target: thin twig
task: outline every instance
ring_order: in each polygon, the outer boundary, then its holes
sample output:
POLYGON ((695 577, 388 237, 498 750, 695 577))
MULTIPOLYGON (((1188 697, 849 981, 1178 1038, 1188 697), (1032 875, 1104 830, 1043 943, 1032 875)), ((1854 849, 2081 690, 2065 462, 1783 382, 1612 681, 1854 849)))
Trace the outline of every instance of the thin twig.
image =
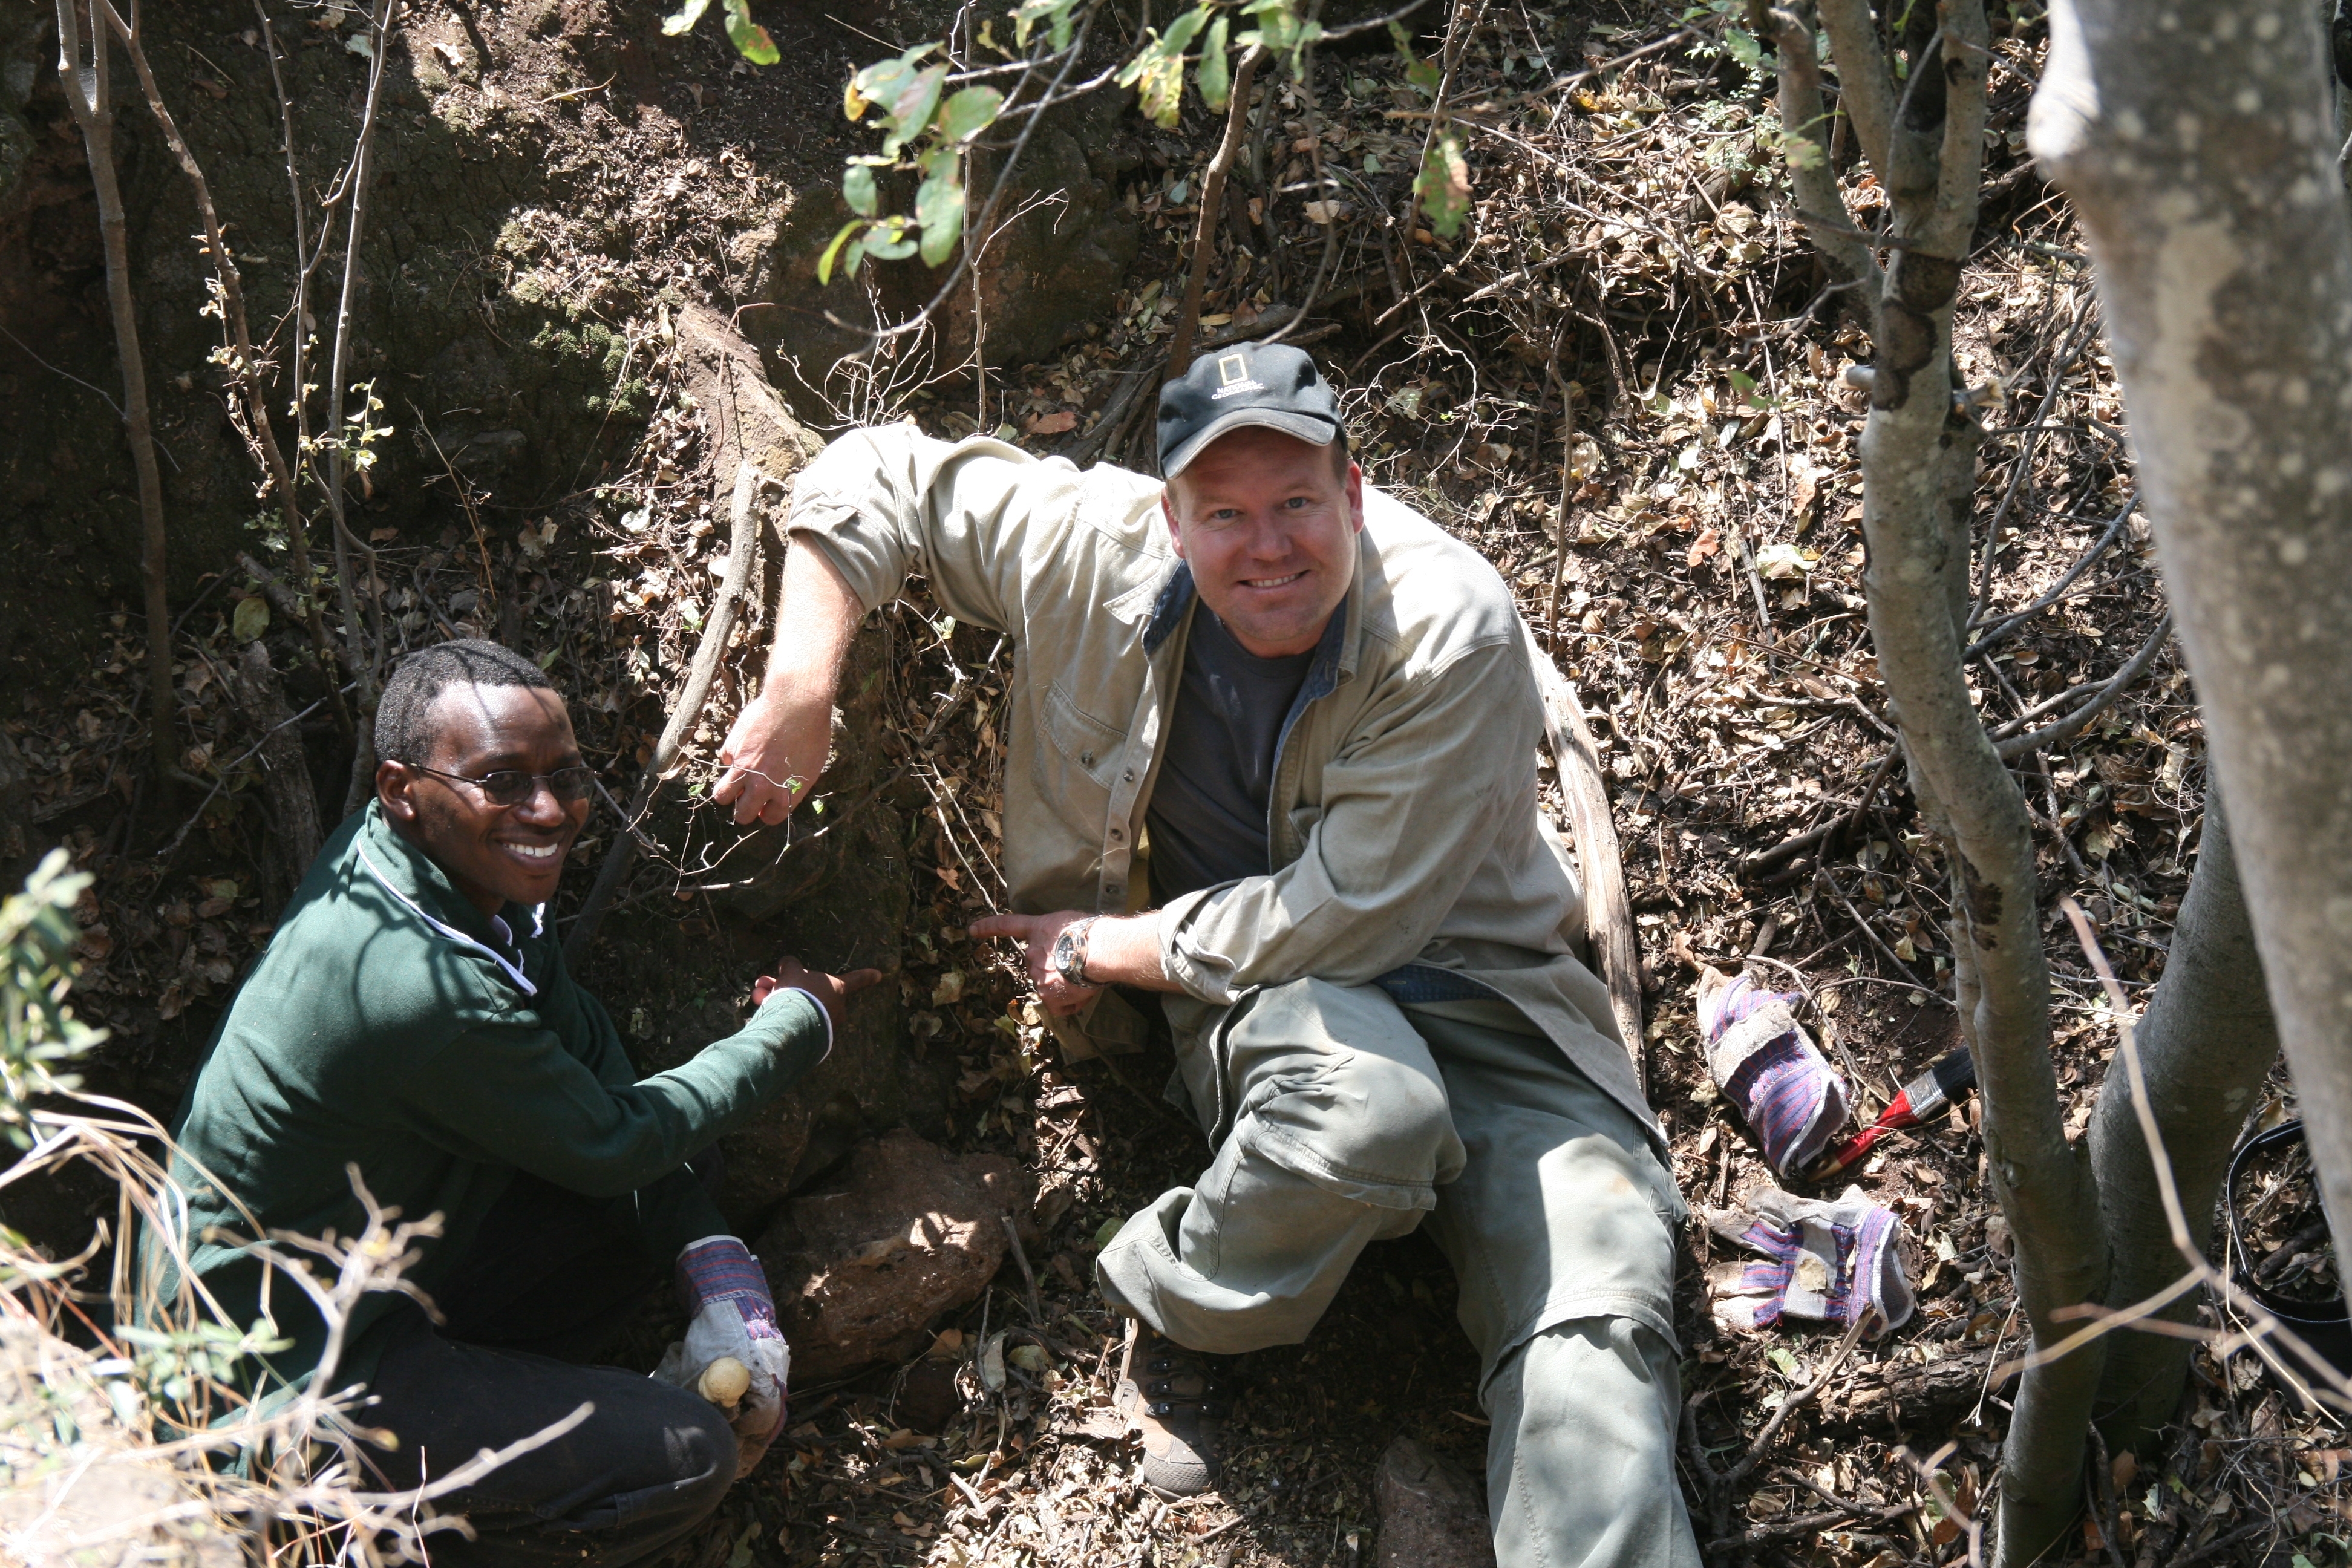
POLYGON ((1027 1258, 1014 1220, 1009 1213, 1000 1213, 1000 1219, 1008 1241, 1009 1247, 1024 1279, 1027 1295, 1027 1301, 1033 1322, 1041 1323, 1045 1321, 1035 1274, 1027 1258))
POLYGON ((2005 762, 2066 740, 2079 732, 2139 679, 2169 640, 2172 618, 2168 611, 2153 633, 2126 664, 2093 697, 2061 720, 2028 733, 2012 735, 1996 742, 1996 750, 2005 762))
POLYGON ((1255 74, 1266 52, 1263 46, 1254 46, 1244 55, 1231 86, 1231 97, 1223 136, 1202 179, 1188 280, 1170 345, 1163 378, 1171 382, 1183 375, 1192 362, 1205 282, 1213 257, 1225 184, 1247 120, 1255 74))
POLYGON ((1817 1397, 1873 1324, 1879 1321, 1875 1310, 1860 1310, 1840 1342, 1811 1379, 1784 1397, 1738 1463, 1721 1474, 1720 1485, 1727 1490, 1750 1474, 1790 1415, 1817 1397))
POLYGON ((730 552, 725 573, 678 700, 646 767, 623 823, 627 831, 614 840, 565 942, 565 958, 575 968, 584 960, 597 927, 634 858, 637 845, 633 827, 643 816, 683 742, 700 718, 751 573, 757 544, 754 501, 764 475, 748 457, 738 459, 730 511, 730 552))

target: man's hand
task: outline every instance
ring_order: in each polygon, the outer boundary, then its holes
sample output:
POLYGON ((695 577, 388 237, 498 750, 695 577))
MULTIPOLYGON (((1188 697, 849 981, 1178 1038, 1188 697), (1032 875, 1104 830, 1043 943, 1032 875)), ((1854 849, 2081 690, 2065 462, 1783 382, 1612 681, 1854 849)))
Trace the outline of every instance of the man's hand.
POLYGON ((756 821, 770 826, 780 825, 813 789, 829 757, 832 705, 829 699, 798 700, 779 682, 773 682, 740 711, 719 755, 727 770, 712 792, 715 802, 735 805, 734 821, 740 826, 756 821))
POLYGON ((1050 965, 1055 941, 1064 928, 1086 917, 1081 910, 1065 910, 1040 916, 1027 916, 1007 912, 986 917, 971 924, 969 933, 975 939, 1008 937, 1024 945, 1027 972, 1047 1012, 1066 1016, 1083 1008, 1101 989, 1101 985, 1072 986, 1050 965))
POLYGON ((874 985, 883 977, 880 969, 864 967, 838 977, 810 969, 788 954, 777 964, 775 973, 758 977, 751 991, 755 1006, 763 1003, 777 989, 798 989, 815 996, 824 1007, 835 1034, 843 1027, 845 999, 874 985))

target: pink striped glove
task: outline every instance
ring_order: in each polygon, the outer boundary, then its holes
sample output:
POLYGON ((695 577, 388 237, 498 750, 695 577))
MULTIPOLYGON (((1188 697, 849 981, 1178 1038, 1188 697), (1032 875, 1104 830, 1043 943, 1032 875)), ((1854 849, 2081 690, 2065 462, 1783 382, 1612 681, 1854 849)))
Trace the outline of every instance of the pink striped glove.
POLYGON ((1790 1317, 1850 1327, 1861 1316, 1875 1320, 1863 1331, 1874 1339, 1899 1326, 1912 1315, 1915 1299, 1904 1261, 1904 1228, 1893 1211, 1872 1203, 1859 1187, 1851 1187, 1834 1202, 1800 1198, 1765 1185, 1744 1196, 1740 1209, 1707 1213, 1710 1230, 1762 1256, 1759 1262, 1716 1264, 1707 1274, 1712 1316, 1725 1329, 1748 1332, 1769 1327, 1790 1317))
POLYGON ((1735 976, 1702 967, 1697 987, 1697 1016, 1709 1068, 1718 1089, 1746 1121, 1773 1169, 1785 1180, 1794 1180, 1816 1160, 1848 1118, 1847 1088, 1796 1020, 1792 1009, 1801 996, 1759 989, 1745 973, 1735 976))
POLYGON ((750 1472, 786 1425, 789 1348, 778 1327, 774 1304, 763 1270, 740 1238, 720 1235, 696 1241, 679 1253, 675 1278, 681 1300, 692 1317, 684 1339, 667 1348, 654 1375, 676 1386, 694 1388, 726 1409, 739 1442, 738 1479, 750 1472), (750 1372, 750 1386, 733 1402, 703 1383, 714 1363, 730 1358, 750 1372))

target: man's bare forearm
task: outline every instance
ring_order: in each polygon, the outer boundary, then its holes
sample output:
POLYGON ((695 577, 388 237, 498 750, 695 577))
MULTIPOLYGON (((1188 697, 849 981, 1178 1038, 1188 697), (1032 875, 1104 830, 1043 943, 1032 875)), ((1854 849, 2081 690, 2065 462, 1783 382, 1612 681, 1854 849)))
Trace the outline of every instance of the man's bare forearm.
POLYGON ((1160 950, 1157 910, 1132 916, 1098 918, 1089 930, 1086 963, 1086 978, 1094 984, 1123 984, 1157 992, 1174 993, 1182 989, 1165 973, 1160 950))
POLYGON ((775 626, 762 700, 815 702, 821 700, 829 709, 837 691, 840 672, 863 610, 844 576, 803 532, 793 532, 782 575, 775 626))
POLYGON ((805 534, 795 534, 785 561, 767 677, 760 695, 740 710, 719 755, 729 767, 714 791, 714 800, 734 805, 737 823, 780 824, 811 790, 828 762, 832 707, 850 640, 863 615, 863 608, 842 574, 805 534))

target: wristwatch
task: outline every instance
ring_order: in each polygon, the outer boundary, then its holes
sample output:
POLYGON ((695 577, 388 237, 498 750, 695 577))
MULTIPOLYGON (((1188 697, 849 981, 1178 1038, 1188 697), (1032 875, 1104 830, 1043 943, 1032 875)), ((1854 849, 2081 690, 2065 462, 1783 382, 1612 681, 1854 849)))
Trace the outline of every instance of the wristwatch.
POLYGON ((1087 952, 1092 926, 1097 917, 1087 917, 1067 924, 1056 934, 1049 957, 1049 965, 1065 984, 1074 988, 1087 988, 1092 985, 1086 973, 1087 952))

